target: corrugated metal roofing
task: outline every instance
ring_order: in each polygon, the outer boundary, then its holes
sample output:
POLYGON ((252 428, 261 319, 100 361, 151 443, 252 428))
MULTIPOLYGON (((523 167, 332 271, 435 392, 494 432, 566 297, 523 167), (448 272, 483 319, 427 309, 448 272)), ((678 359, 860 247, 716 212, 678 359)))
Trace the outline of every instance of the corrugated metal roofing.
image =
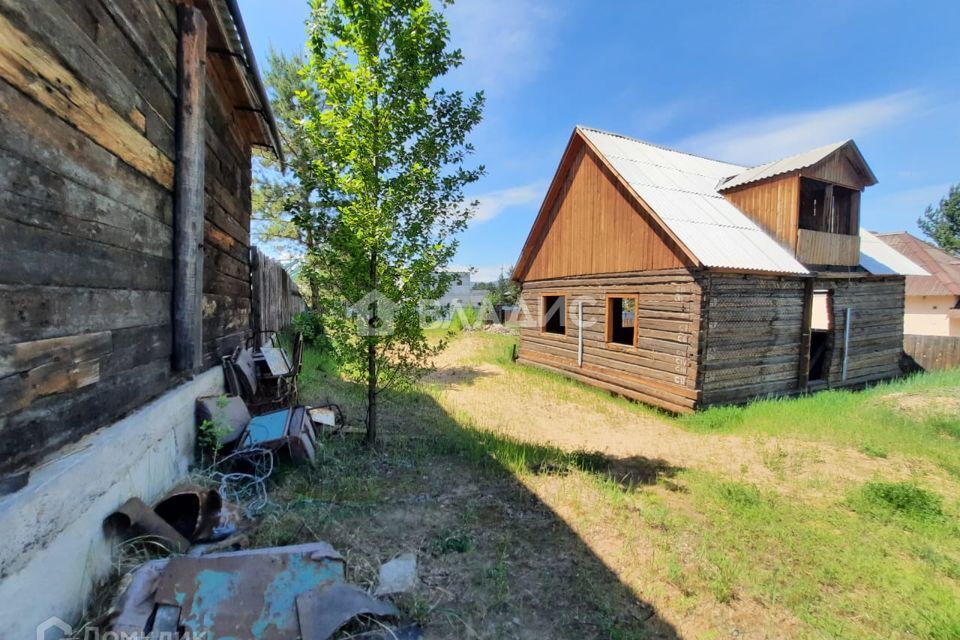
POLYGON ((755 223, 728 201, 716 189, 721 179, 744 170, 741 166, 686 154, 622 136, 579 126, 580 131, 688 249, 707 267, 750 270, 774 273, 808 274, 808 270, 755 223))
POLYGON ((926 270, 926 275, 908 275, 906 282, 906 295, 949 295, 960 296, 960 257, 954 256, 933 245, 922 240, 906 232, 876 234, 879 239, 926 270))
POLYGON ((752 167, 734 175, 730 175, 723 180, 719 186, 720 189, 728 189, 809 167, 817 163, 847 144, 853 141, 847 140, 829 144, 788 157, 752 167))
POLYGON ((880 275, 931 276, 923 268, 870 232, 861 228, 860 233, 860 266, 875 275, 880 275))

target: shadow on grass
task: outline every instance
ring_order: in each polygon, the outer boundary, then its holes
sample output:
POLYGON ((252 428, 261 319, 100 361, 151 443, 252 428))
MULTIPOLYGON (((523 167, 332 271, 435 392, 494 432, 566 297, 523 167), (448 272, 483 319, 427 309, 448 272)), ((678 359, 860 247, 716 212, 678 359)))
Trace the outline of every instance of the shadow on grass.
MULTIPOLYGON (((382 395, 381 421, 383 438, 375 448, 365 448, 355 439, 330 439, 317 468, 283 470, 274 494, 278 502, 288 500, 273 521, 259 533, 258 543, 293 543, 320 536, 347 552, 357 568, 354 582, 375 581, 375 566, 397 554, 415 550, 421 559, 422 587, 397 604, 431 630, 432 637, 605 638, 679 638, 678 632, 597 556, 570 525, 521 480, 524 475, 580 473, 621 490, 654 483, 679 471, 662 460, 642 458, 614 459, 600 453, 572 452, 511 439, 474 428, 466 417, 450 415, 430 394, 417 390, 382 395)), ((349 423, 358 424, 363 413, 361 388, 327 377, 304 389, 304 402, 331 398, 346 409, 349 423)))

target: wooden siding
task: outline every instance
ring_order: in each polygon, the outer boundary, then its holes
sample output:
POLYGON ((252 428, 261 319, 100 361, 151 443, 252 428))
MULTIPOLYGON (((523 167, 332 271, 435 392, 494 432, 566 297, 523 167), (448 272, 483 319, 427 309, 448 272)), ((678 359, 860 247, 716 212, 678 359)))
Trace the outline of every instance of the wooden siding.
POLYGON ((723 193, 726 198, 786 248, 792 252, 796 251, 799 207, 799 178, 794 174, 757 183, 749 184, 737 189, 723 193))
MULTIPOLYGON (((750 275, 714 274, 701 277, 703 301, 700 336, 702 343, 698 385, 702 390, 702 406, 745 402, 755 398, 792 394, 807 390, 804 372, 800 370, 803 353, 804 299, 804 279, 763 277, 750 275)), ((811 385, 811 389, 853 386, 899 375, 903 336, 903 277, 818 278, 810 284, 811 289, 832 291, 831 334, 829 338, 825 380, 811 385), (847 307, 852 308, 852 317, 846 379, 843 378, 843 345, 847 307)))
POLYGON ((860 240, 859 235, 849 235, 816 231, 805 229, 799 229, 796 251, 796 256, 799 261, 808 265, 859 266, 860 250, 860 240))
MULTIPOLYGON (((172 202, 177 32, 172 2, 151 0, 133 4, 111 0, 78 0, 73 4, 6 0, 0 4, 0 230, 6 242, 0 256, 0 442, 0 471, 21 467, 132 410, 179 381, 171 372, 172 202)), ((234 106, 242 103, 223 86, 224 62, 214 59, 208 64, 206 126, 207 161, 203 304, 204 362, 209 367, 250 330, 249 228, 250 224, 250 143, 234 121, 234 106)))
POLYGON ((702 276, 703 302, 701 324, 701 358, 698 383, 703 392, 701 406, 745 402, 753 398, 789 394, 797 391, 804 310, 804 282, 803 278, 767 277, 751 275, 714 274, 702 276))
POLYGON ((529 267, 519 275, 522 281, 535 281, 589 274, 632 272, 655 269, 673 269, 683 267, 689 262, 673 241, 637 203, 592 150, 575 137, 565 162, 561 166, 555 195, 548 195, 548 212, 541 223, 535 225, 531 235, 533 241, 529 249, 529 267))
POLYGON ((841 150, 825 158, 820 162, 800 172, 802 176, 811 178, 861 191, 865 188, 867 180, 866 176, 860 173, 851 161, 849 155, 841 150))
POLYGON ((960 367, 960 336, 908 335, 904 335, 904 353, 908 358, 909 367, 921 369, 927 371, 940 371, 960 367))
POLYGON ((813 285, 817 289, 826 289, 833 292, 832 317, 833 331, 827 385, 831 388, 858 385, 868 382, 895 377, 901 375, 901 359, 903 350, 904 276, 884 276, 882 277, 836 278, 818 278, 813 285), (843 342, 847 307, 852 310, 846 381, 842 379, 843 357, 843 342))
POLYGON ((554 370, 586 383, 674 412, 687 412, 693 409, 699 396, 696 384, 700 320, 700 287, 686 270, 678 270, 597 277, 577 277, 525 284, 521 297, 521 320, 539 319, 541 295, 559 294, 566 295, 567 335, 543 333, 535 320, 521 327, 520 361, 554 370), (607 295, 637 295, 637 327, 636 346, 609 344, 605 338, 607 295), (583 366, 578 366, 577 304, 583 301, 583 366))

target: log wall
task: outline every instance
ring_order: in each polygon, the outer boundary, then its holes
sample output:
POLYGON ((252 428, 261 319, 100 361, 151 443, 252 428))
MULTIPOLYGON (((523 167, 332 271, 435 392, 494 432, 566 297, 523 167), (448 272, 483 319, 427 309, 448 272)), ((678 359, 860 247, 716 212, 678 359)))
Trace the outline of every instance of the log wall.
MULTIPOLYGON (((803 332, 806 293, 804 279, 727 274, 713 274, 702 276, 703 304, 701 331, 701 353, 699 386, 702 390, 702 406, 745 402, 755 398, 799 393, 808 389, 804 370, 807 365, 803 332)), ((831 334, 828 340, 828 359, 825 381, 808 387, 812 389, 854 386, 900 375, 903 334, 904 278, 899 276, 819 277, 809 284, 811 290, 832 291, 831 334), (846 378, 843 377, 844 341, 847 308, 852 309, 846 378)))
POLYGON ((699 344, 701 289, 687 270, 668 271, 567 278, 524 283, 521 298, 521 338, 519 361, 560 372, 570 377, 642 402, 676 412, 690 412, 697 403, 697 352, 699 344), (606 300, 607 295, 636 295, 638 313, 636 346, 629 346, 607 343, 605 338, 606 300), (566 335, 543 333, 539 325, 542 295, 566 295, 566 335), (577 303, 583 301, 583 365, 578 365, 577 303))
MULTIPOLYGON (((171 372, 172 229, 176 96, 177 23, 173 3, 163 0, 130 3, 113 0, 80 0, 70 3, 5 0, 0 5, 0 236, 5 244, 0 252, 0 472, 21 467, 134 409, 179 381, 171 372)), ((204 361, 209 367, 250 330, 249 226, 250 222, 250 144, 234 122, 235 101, 224 88, 224 65, 212 59, 207 71, 205 222, 203 308, 204 361)))
POLYGON ((833 346, 831 350, 828 386, 832 388, 857 385, 878 380, 900 376, 903 347, 904 293, 904 276, 876 276, 860 278, 820 278, 815 281, 815 288, 833 290, 832 320, 833 332, 833 346), (852 309, 846 379, 842 380, 843 356, 843 342, 847 307, 852 309))

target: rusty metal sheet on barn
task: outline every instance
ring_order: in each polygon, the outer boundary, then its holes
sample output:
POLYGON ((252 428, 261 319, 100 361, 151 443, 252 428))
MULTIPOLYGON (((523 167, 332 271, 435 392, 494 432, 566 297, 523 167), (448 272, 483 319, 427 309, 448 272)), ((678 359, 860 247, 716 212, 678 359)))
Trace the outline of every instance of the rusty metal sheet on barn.
POLYGON ((170 560, 157 588, 156 602, 161 605, 176 605, 181 607, 180 624, 197 638, 203 632, 212 640, 247 638, 254 640, 287 640, 300 636, 296 603, 297 597, 318 587, 344 581, 344 560, 332 547, 324 542, 301 545, 233 552, 197 557, 177 557, 170 560))

